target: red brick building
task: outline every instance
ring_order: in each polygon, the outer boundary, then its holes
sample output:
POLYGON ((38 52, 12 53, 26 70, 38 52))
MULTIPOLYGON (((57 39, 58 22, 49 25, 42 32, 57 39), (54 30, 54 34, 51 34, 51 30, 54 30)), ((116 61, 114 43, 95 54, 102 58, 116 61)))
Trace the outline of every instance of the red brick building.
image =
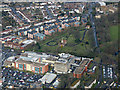
POLYGON ((22 60, 18 60, 16 61, 11 65, 17 69, 29 71, 36 73, 42 73, 43 74, 48 71, 48 64, 46 64, 34 62, 22 60))
POLYGON ((79 67, 76 67, 75 71, 73 72, 73 76, 76 78, 81 78, 81 76, 85 73, 83 72, 87 71, 87 69, 91 61, 90 59, 86 59, 82 60, 79 67))

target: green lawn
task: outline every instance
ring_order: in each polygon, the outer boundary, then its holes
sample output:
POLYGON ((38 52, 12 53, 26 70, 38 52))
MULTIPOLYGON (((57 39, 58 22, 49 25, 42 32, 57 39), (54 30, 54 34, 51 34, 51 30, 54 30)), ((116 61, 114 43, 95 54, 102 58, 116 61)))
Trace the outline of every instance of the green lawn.
POLYGON ((111 26, 110 28, 110 32, 111 40, 118 40, 118 25, 114 25, 116 26, 111 26))
MULTIPOLYGON (((54 38, 49 37, 51 38, 49 39, 47 39, 44 41, 43 42, 41 45, 41 50, 45 52, 57 52, 55 53, 59 52, 72 53, 76 53, 77 55, 81 55, 86 56, 88 52, 89 51, 85 48, 85 44, 84 43, 80 43, 76 45, 75 46, 76 42, 75 44, 75 39, 74 35, 70 34, 69 36, 67 33, 61 33, 60 35, 54 38), (65 45, 65 46, 61 48, 59 45, 51 46, 46 45, 46 43, 52 40, 56 41, 53 43, 58 42, 56 43, 60 43, 59 42, 62 38, 63 37, 67 37, 65 36, 69 37, 67 39, 67 45, 65 45)), ((80 31, 81 35, 84 33, 80 31)), ((89 45, 86 46, 89 48, 89 45)), ((49 43, 51 44, 52 43, 54 42, 49 43)))

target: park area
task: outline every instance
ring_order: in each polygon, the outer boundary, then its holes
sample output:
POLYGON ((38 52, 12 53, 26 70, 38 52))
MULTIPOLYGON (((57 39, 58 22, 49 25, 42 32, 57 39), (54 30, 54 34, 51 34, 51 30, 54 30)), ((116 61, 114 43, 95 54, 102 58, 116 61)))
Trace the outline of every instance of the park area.
MULTIPOLYGON (((47 36, 45 40, 41 41, 38 42, 40 46, 40 49, 36 49, 32 51, 41 52, 51 53, 56 54, 61 53, 65 52, 63 53, 68 53, 73 54, 79 56, 89 56, 91 52, 91 48, 89 43, 88 34, 89 30, 85 29, 85 27, 70 27, 65 29, 61 32, 57 32, 55 33, 51 36, 47 36), (67 45, 66 43, 65 46, 60 46, 59 44, 63 38, 64 39, 67 41, 67 45)), ((36 48, 38 47, 36 46, 35 46, 36 48)))

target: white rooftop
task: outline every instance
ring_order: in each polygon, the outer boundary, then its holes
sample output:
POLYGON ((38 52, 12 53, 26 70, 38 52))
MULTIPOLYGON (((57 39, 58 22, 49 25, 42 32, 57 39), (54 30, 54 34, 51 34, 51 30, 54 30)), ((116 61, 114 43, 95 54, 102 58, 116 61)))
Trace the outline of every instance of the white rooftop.
POLYGON ((106 6, 106 3, 104 2, 100 2, 98 3, 102 6, 106 6))
POLYGON ((61 53, 57 55, 61 56, 59 57, 67 58, 73 55, 69 54, 61 53))
POLYGON ((34 52, 30 51, 26 51, 24 52, 28 54, 28 57, 34 57, 32 56, 37 57, 43 57, 46 58, 51 56, 46 54, 47 53, 38 54, 34 52))
POLYGON ((34 40, 26 40, 21 43, 26 44, 27 44, 27 45, 32 43, 36 41, 34 40))
POLYGON ((30 61, 35 62, 40 58, 35 56, 31 57, 20 56, 21 59, 26 61, 30 61))
POLYGON ((51 83, 56 77, 58 75, 51 73, 47 73, 40 79, 44 85, 46 81, 46 83, 51 83))
POLYGON ((12 56, 10 57, 6 60, 11 61, 15 60, 15 58, 16 57, 12 56))

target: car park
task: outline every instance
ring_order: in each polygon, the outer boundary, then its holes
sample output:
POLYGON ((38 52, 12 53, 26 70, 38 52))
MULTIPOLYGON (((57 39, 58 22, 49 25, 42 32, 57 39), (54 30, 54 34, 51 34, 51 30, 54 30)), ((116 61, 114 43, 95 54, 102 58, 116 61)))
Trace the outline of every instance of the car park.
POLYGON ((22 71, 15 70, 7 67, 8 68, 4 67, 6 68, 3 68, 3 74, 2 74, 4 78, 3 86, 5 87, 5 85, 11 84, 12 85, 21 86, 19 85, 29 86, 29 82, 30 83, 38 81, 38 79, 42 77, 42 75, 37 74, 39 75, 34 74, 26 73, 22 71), (27 84, 27 79, 29 79, 28 83, 27 84))

